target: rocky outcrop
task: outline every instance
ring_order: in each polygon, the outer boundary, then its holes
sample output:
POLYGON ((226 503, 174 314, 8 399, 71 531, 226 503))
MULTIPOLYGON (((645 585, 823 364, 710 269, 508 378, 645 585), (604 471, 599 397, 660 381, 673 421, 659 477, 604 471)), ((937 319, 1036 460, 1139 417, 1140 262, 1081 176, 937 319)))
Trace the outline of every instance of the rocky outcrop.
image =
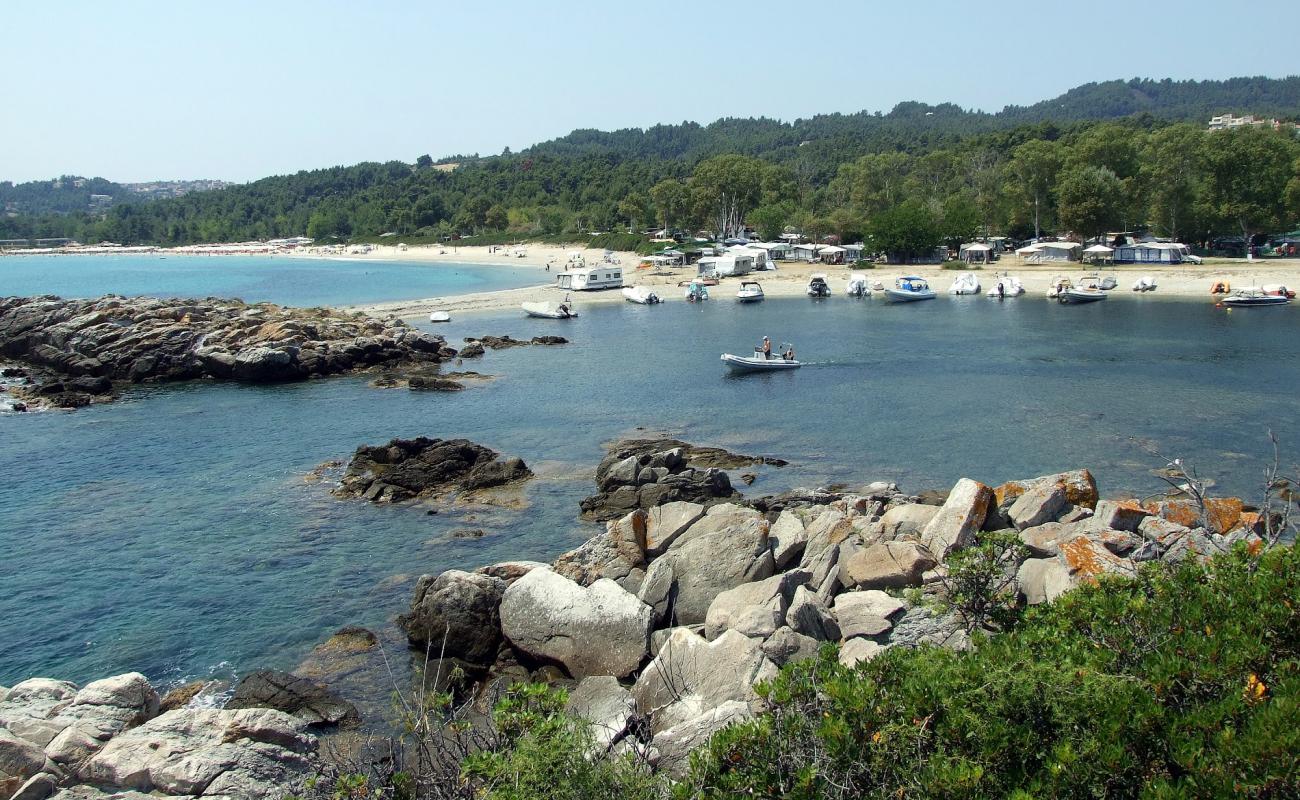
POLYGON ((532 477, 532 471, 518 458, 499 458, 498 452, 464 439, 448 440, 420 437, 412 440, 394 439, 384 445, 358 447, 333 494, 347 498, 358 498, 379 503, 396 502, 457 491, 473 491, 516 483, 532 477))
POLYGON ((787 462, 776 458, 743 456, 717 448, 698 447, 673 439, 637 439, 620 441, 611 447, 596 471, 597 493, 583 500, 580 506, 585 517, 601 521, 619 517, 635 509, 649 509, 675 501, 687 501, 707 506, 740 496, 732 487, 730 479, 725 470, 760 464, 780 466, 787 462))
MULTIPOLYGON (((298 309, 266 304, 250 305, 237 300, 128 298, 112 295, 96 299, 68 300, 50 296, 0 298, 0 353, 52 371, 61 387, 50 391, 57 396, 110 396, 112 383, 185 380, 204 377, 255 383, 280 382, 345 373, 374 366, 436 363, 456 355, 442 338, 416 330, 395 319, 384 320, 330 309, 298 309)), ((30 393, 39 396, 41 389, 34 387, 30 393)))
POLYGON ((240 799, 280 798, 300 790, 314 770, 315 739, 305 732, 306 720, 269 709, 224 710, 183 708, 159 714, 159 695, 141 674, 128 673, 78 687, 62 680, 32 679, 0 692, 0 794, 22 800, 44 800, 52 795, 67 798, 193 797, 204 796, 240 799))

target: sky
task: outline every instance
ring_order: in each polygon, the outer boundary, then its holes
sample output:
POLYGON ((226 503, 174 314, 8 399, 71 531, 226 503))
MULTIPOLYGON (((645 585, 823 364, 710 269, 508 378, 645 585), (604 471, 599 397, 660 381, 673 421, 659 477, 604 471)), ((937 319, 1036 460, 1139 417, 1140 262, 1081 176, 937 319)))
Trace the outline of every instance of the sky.
POLYGON ((341 164, 517 149, 582 128, 614 129, 734 116, 790 120, 819 113, 888 110, 900 101, 947 102, 988 111, 1045 100, 1083 83, 1120 78, 1218 79, 1243 75, 1283 77, 1300 71, 1292 44, 1242 29, 1242 15, 1277 21, 1276 30, 1293 30, 1300 14, 1293 0, 1165 0, 1073 3, 928 0, 882 3, 871 0, 591 2, 335 0, 5 0, 0 15, 0 180, 24 181, 75 173, 121 181, 211 178, 238 181, 341 164))

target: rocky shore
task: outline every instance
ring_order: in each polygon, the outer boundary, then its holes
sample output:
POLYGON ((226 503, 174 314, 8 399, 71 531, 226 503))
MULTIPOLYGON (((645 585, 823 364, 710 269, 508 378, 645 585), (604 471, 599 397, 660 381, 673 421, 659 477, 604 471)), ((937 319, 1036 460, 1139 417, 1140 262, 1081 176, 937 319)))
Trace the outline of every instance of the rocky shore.
POLYGON ((23 363, 6 376, 11 393, 29 406, 75 407, 112 398, 122 383, 158 382, 208 378, 255 383, 295 381, 377 367, 435 365, 458 355, 441 337, 421 332, 401 321, 321 308, 302 309, 215 299, 202 300, 107 297, 75 301, 45 296, 0 298, 0 355, 23 363))
MULTIPOLYGON (((727 724, 764 712, 765 704, 753 688, 786 664, 814 657, 829 642, 847 666, 870 660, 887 649, 926 646, 967 650, 974 632, 998 633, 987 619, 972 619, 951 601, 962 556, 994 540, 1014 543, 993 565, 1002 599, 1020 606, 1043 604, 1106 575, 1130 576, 1144 562, 1207 558, 1242 542, 1260 542, 1261 515, 1237 499, 1132 501, 1101 498, 1091 472, 1078 470, 989 486, 964 477, 948 491, 909 495, 890 483, 796 491, 747 499, 733 488, 725 469, 785 464, 778 459, 740 455, 668 439, 617 442, 596 472, 599 502, 583 513, 610 515, 603 532, 551 562, 514 561, 420 577, 397 626, 433 690, 483 698, 514 682, 540 681, 569 687, 569 712, 592 723, 597 746, 631 748, 669 775, 683 775, 690 753, 727 724)), ((324 643, 293 673, 262 671, 246 676, 222 709, 186 706, 187 695, 164 704, 142 675, 129 674, 81 686, 37 678, 0 691, 0 794, 23 800, 153 796, 278 797, 295 790, 319 768, 315 733, 363 723, 381 712, 393 679, 382 645, 370 631, 349 628, 324 643)), ((358 449, 346 493, 379 501, 528 476, 527 466, 466 440, 416 439, 358 449), (419 485, 395 478, 394 469, 421 476, 419 485)))
POLYGON ((1143 561, 1205 558, 1257 537, 1260 515, 1234 499, 1212 501, 1204 512, 1188 500, 1172 499, 1146 505, 1100 498, 1092 474, 1079 470, 990 486, 965 478, 937 498, 906 495, 892 484, 876 483, 846 491, 809 490, 747 501, 728 487, 690 501, 641 492, 687 470, 684 443, 641 441, 616 445, 596 475, 600 487, 637 488, 635 507, 607 523, 605 532, 549 563, 514 562, 420 577, 409 610, 398 619, 410 645, 490 681, 557 680, 571 685, 570 711, 591 721, 599 741, 626 740, 671 775, 684 770, 689 752, 725 725, 763 711, 754 686, 791 661, 813 657, 824 642, 837 643, 843 664, 869 660, 888 648, 928 645, 965 650, 975 626, 948 602, 950 558, 994 535, 1015 541, 1020 555, 999 564, 1011 602, 1038 605, 1104 575, 1131 575, 1143 561))

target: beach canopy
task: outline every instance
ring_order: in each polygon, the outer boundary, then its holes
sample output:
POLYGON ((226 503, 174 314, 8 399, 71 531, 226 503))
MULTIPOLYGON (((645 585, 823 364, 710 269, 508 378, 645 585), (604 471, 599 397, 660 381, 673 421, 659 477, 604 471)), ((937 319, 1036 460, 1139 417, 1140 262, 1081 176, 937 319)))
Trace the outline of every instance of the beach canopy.
POLYGON ((1043 248, 1072 250, 1081 246, 1080 244, 1072 242, 1041 242, 1036 247, 1043 248))
POLYGON ((1100 244, 1097 244, 1086 249, 1082 252, 1097 254, 1108 254, 1114 252, 1113 248, 1100 244))
POLYGON ((822 254, 831 254, 845 252, 845 249, 834 245, 829 245, 821 248, 819 252, 822 254))
POLYGON ((1019 255, 1026 255, 1036 253, 1038 252, 1042 245, 1040 244, 1033 244, 1017 249, 1015 252, 1019 255))
POLYGON ((980 243, 971 243, 967 244, 963 244, 960 248, 964 251, 984 252, 988 252, 992 250, 992 247, 986 244, 980 243))

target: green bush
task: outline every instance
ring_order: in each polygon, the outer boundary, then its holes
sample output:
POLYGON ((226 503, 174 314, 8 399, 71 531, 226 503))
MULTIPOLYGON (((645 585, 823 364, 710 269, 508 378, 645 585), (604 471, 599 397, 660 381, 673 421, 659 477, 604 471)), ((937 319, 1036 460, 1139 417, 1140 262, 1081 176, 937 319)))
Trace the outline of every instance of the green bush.
POLYGON ((606 249, 614 251, 625 251, 636 252, 642 255, 648 255, 660 249, 663 245, 659 243, 653 243, 648 237, 638 234, 614 233, 606 233, 591 237, 588 246, 594 249, 606 249))
POLYGON ((904 797, 1297 797, 1300 787, 1300 554, 1283 546, 1257 557, 1240 549, 1207 565, 1149 566, 1134 580, 1105 579, 1100 585, 1074 591, 1048 607, 1031 609, 1015 631, 980 642, 974 651, 958 654, 939 649, 891 650, 853 669, 841 667, 831 653, 790 667, 762 690, 772 712, 723 732, 693 758, 690 778, 675 787, 675 797, 895 798, 904 797))

